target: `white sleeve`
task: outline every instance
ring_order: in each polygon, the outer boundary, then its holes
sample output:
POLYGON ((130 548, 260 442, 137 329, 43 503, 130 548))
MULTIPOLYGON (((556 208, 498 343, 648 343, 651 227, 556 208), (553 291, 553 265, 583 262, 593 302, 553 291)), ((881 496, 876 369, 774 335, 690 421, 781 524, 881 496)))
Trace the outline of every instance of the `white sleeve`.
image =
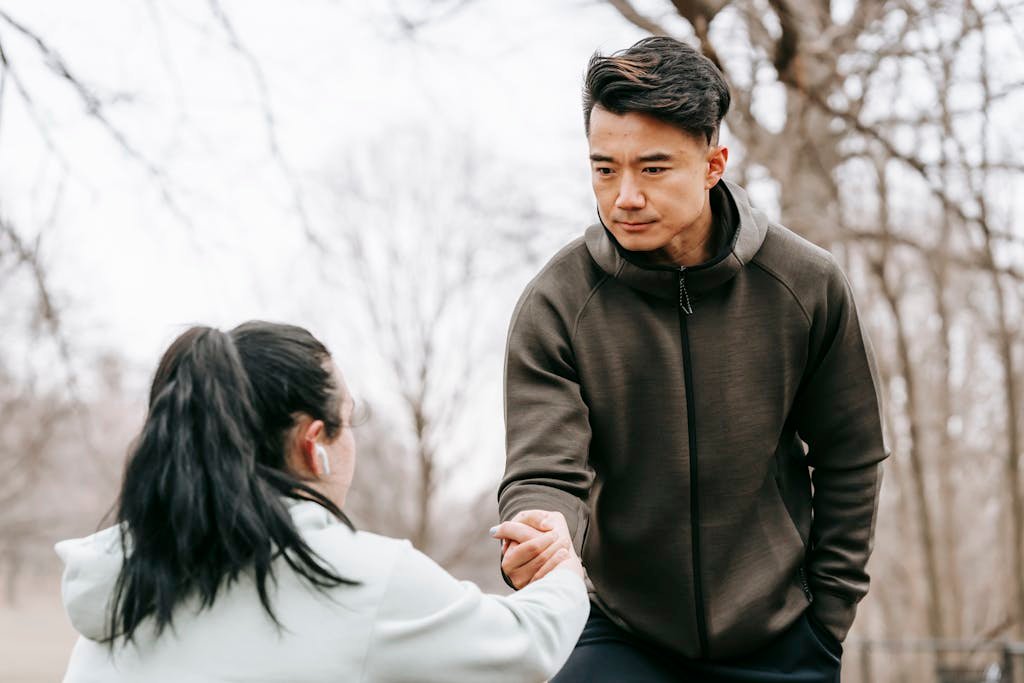
POLYGON ((552 677, 564 664, 580 636, 589 613, 589 601, 583 580, 569 570, 558 569, 509 597, 482 593, 473 583, 457 581, 441 567, 407 543, 404 551, 400 551, 376 618, 367 657, 365 682, 473 683, 538 683, 552 677))

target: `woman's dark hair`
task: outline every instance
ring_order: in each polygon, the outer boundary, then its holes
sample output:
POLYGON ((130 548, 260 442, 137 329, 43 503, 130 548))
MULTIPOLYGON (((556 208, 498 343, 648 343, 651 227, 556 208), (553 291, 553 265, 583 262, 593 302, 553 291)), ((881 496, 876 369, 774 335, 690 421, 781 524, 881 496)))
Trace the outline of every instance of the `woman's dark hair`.
POLYGON ((633 112, 646 114, 675 126, 695 137, 703 138, 710 144, 716 143, 720 124, 730 107, 730 92, 723 75, 711 60, 687 44, 668 37, 651 37, 639 41, 629 48, 605 57, 596 52, 590 59, 584 81, 583 102, 585 128, 589 136, 591 111, 598 105, 610 112, 620 115, 633 112))
POLYGON ((117 508, 125 559, 115 587, 108 624, 108 644, 121 637, 130 642, 143 619, 154 617, 157 634, 172 622, 173 609, 188 596, 198 595, 202 609, 212 606, 220 589, 251 570, 263 607, 278 626, 267 589, 267 581, 276 582, 272 563, 278 556, 319 590, 351 582, 336 574, 305 542, 293 524, 284 498, 316 501, 352 528, 351 522, 327 497, 289 473, 286 467, 286 439, 298 413, 324 421, 327 438, 335 438, 341 431, 340 390, 331 374, 329 351, 306 330, 294 326, 253 321, 226 333, 207 327, 193 327, 178 337, 163 355, 153 381, 145 424, 129 455, 117 508))

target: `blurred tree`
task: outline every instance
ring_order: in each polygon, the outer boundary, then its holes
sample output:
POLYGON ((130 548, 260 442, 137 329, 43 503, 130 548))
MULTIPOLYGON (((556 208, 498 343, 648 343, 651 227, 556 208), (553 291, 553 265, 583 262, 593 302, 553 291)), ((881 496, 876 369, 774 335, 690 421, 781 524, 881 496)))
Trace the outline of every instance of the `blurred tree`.
MULTIPOLYGON (((10 567, 21 566, 21 555, 34 552, 31 544, 67 531, 67 517, 42 504, 38 486, 43 473, 69 469, 69 457, 59 450, 74 450, 76 458, 94 464, 88 481, 112 500, 114 479, 127 437, 137 422, 124 422, 126 409, 121 397, 109 391, 106 373, 121 363, 115 356, 100 354, 99 368, 88 367, 94 355, 79 347, 66 321, 68 310, 84 303, 54 286, 48 258, 65 189, 70 180, 88 186, 87 161, 68 153, 67 127, 62 128, 53 111, 76 104, 82 118, 101 131, 106 142, 121 155, 126 165, 148 179, 167 213, 194 235, 194 220, 182 200, 182 184, 146 146, 147 140, 120 122, 124 119, 114 114, 115 105, 133 101, 133 95, 82 73, 43 32, 20 19, 14 10, 0 9, 0 134, 13 107, 20 107, 57 170, 57 180, 38 193, 52 205, 39 217, 12 216, 10 198, 0 191, 0 289, 6 305, 0 310, 0 325, 6 333, 0 340, 0 430, 0 524, 0 573, 7 574, 9 591, 18 572, 3 570, 4 557, 10 567), (95 444, 96 425, 114 415, 109 434, 122 434, 126 440, 120 444, 107 438, 102 448, 95 444), (85 384, 108 388, 99 392, 82 390, 85 384)), ((304 196, 278 140, 275 114, 262 69, 235 28, 230 15, 217 0, 207 0, 213 38, 224 43, 230 55, 245 62, 259 95, 258 113, 264 121, 270 159, 291 191, 293 214, 302 232, 311 243, 319 242, 306 211, 304 196)), ((146 4, 157 33, 162 36, 164 7, 153 1, 146 4)), ((164 57, 169 79, 175 78, 164 57)), ((90 498, 89 510, 100 510, 90 498)))
MULTIPOLYGON (((532 199, 521 198, 508 178, 483 172, 480 149, 467 150, 456 134, 424 153, 434 131, 420 131, 404 138, 383 140, 342 174, 343 181, 333 188, 341 231, 328 231, 312 222, 306 183, 296 174, 285 153, 268 78, 225 2, 206 0, 204 34, 227 49, 227 58, 240 62, 251 79, 269 158, 291 194, 291 211, 304 239, 316 250, 324 285, 338 286, 339 305, 363 323, 367 347, 378 348, 383 371, 374 420, 363 427, 368 489, 353 496, 354 513, 375 530, 406 537, 447 565, 471 564, 479 547, 488 549, 487 576, 498 576, 490 545, 480 541, 495 515, 493 487, 479 473, 463 476, 479 459, 477 435, 468 416, 486 368, 499 369, 505 319, 482 320, 512 307, 493 305, 502 282, 527 259, 536 258, 525 230, 540 219, 532 199), (348 265, 340 275, 334 268, 343 258, 348 265), (387 481, 386 491, 373 486, 373 481, 387 481)), ((38 136, 68 178, 80 162, 65 151, 60 128, 54 125, 49 110, 66 104, 44 100, 58 90, 68 97, 127 163, 152 183, 168 213, 199 240, 197 226, 182 178, 174 174, 141 133, 124 127, 113 105, 135 101, 133 93, 112 89, 81 71, 44 32, 18 18, 15 8, 0 10, 0 105, 16 103, 27 111, 38 136), (43 88, 46 77, 58 87, 43 88)), ((15 268, 25 273, 20 291, 32 293, 39 325, 21 329, 11 338, 56 341, 72 390, 82 373, 83 356, 63 322, 66 293, 54 292, 46 271, 47 224, 0 222, 0 288, 15 268)), ((400 40, 410 39, 422 27, 454 17, 468 2, 408 4, 379 15, 394 23, 400 40)), ((176 80, 163 23, 172 10, 163 3, 146 2, 169 81, 176 80)), ((101 406, 71 390, 61 409, 92 419, 101 406)), ((42 467, 44 449, 3 451, 23 454, 42 467)), ((187 104, 179 91, 176 100, 184 120, 187 104)), ((0 429, 20 438, 23 432, 2 423, 0 429)), ((54 196, 54 215, 61 200, 54 196)))
POLYGON ((496 479, 500 471, 501 449, 487 449, 478 430, 480 391, 494 385, 499 376, 507 313, 517 293, 509 276, 520 275, 535 256, 529 245, 545 218, 537 208, 537 201, 508 174, 488 163, 487 154, 472 142, 438 130, 413 129, 390 133, 351 153, 329 188, 337 214, 337 230, 328 245, 336 245, 338 267, 324 273, 348 297, 338 303, 362 340, 373 340, 371 355, 383 370, 372 375, 388 407, 387 416, 373 426, 372 455, 359 457, 374 474, 357 498, 378 497, 369 520, 394 534, 410 538, 415 545, 451 568, 480 546, 496 516, 496 479), (494 463, 481 477, 480 464, 494 463))

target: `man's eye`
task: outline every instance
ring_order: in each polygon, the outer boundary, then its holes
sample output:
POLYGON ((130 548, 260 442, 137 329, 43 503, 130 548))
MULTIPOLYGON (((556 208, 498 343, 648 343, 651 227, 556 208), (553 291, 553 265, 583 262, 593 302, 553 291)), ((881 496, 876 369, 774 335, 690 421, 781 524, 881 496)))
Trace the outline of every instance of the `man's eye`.
POLYGON ((654 175, 659 174, 667 170, 667 168, 663 167, 646 167, 644 170, 645 173, 654 175))
POLYGON ((600 175, 611 175, 614 170, 608 167, 596 167, 595 172, 600 175))

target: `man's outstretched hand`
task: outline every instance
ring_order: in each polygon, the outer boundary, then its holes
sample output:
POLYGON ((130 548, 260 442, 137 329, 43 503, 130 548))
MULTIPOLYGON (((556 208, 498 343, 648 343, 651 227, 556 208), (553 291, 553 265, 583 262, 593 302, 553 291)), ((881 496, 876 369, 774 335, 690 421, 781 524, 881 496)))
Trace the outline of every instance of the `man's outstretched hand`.
POLYGON ((564 514, 553 511, 530 510, 521 512, 512 519, 497 526, 491 531, 494 537, 502 540, 502 569, 515 588, 519 589, 541 578, 557 567, 571 569, 583 578, 583 567, 574 550, 564 514))

